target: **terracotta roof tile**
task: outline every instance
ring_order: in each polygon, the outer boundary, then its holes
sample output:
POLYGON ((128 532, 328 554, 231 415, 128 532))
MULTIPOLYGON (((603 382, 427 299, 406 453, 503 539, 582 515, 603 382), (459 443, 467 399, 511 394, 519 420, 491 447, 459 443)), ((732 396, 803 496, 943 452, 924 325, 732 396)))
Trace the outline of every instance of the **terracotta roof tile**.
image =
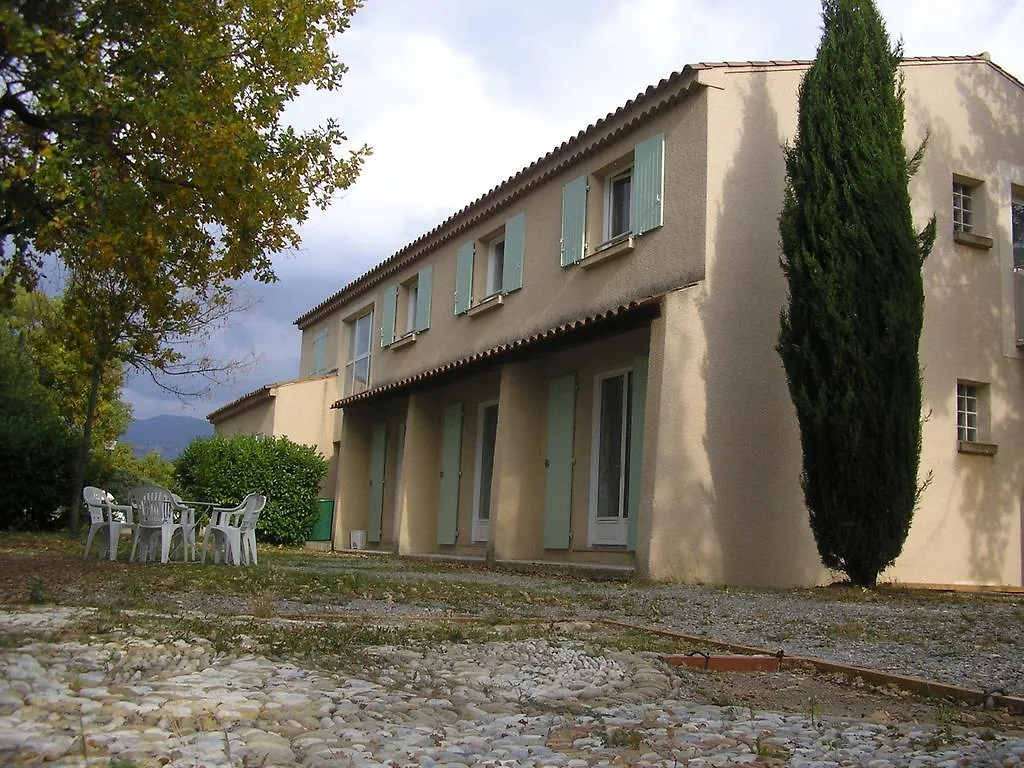
POLYGON ((396 392, 412 386, 490 359, 503 357, 520 350, 526 350, 574 332, 605 324, 612 321, 649 310, 657 310, 665 294, 658 294, 619 305, 609 310, 574 320, 511 342, 495 346, 404 378, 341 399, 332 404, 331 408, 341 408, 374 399, 389 393, 396 392))

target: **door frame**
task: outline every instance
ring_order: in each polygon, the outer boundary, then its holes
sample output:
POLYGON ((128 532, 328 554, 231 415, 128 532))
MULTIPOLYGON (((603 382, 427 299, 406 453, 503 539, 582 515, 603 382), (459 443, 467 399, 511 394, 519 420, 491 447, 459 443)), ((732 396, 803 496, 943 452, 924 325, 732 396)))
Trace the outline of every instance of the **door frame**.
POLYGON ((631 393, 633 367, 626 366, 596 374, 593 378, 591 433, 591 451, 588 514, 588 546, 625 546, 629 543, 628 492, 632 398, 631 393), (615 518, 597 518, 598 503, 602 400, 602 382, 617 377, 623 378, 622 405, 622 442, 620 449, 619 515, 615 518))
MULTIPOLYGON (((479 403, 477 409, 476 436, 474 454, 474 485, 471 532, 471 543, 486 543, 489 537, 490 521, 490 509, 488 509, 488 519, 481 519, 481 494, 483 490, 482 467, 484 431, 484 414, 490 408, 498 409, 499 401, 495 399, 479 403)), ((491 481, 493 481, 493 471, 494 465, 492 456, 492 468, 491 481)), ((497 423, 495 423, 495 444, 496 442, 496 433, 497 423)))

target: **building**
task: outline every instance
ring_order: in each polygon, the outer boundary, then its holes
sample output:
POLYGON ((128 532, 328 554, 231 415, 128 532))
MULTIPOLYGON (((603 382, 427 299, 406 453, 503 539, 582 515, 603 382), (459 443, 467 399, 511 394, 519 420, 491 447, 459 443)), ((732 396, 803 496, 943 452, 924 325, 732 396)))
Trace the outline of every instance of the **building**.
MULTIPOLYGON (((275 432, 313 434, 335 469, 327 484, 335 499, 334 546, 347 548, 353 531, 366 531, 368 548, 400 553, 476 556, 499 560, 618 565, 651 579, 730 584, 801 585, 832 580, 819 562, 798 483, 801 457, 797 425, 775 345, 786 288, 779 266, 777 219, 784 189, 783 144, 795 134, 798 86, 809 62, 746 62, 687 66, 576 135, 302 315, 301 379, 258 391, 210 415, 219 431, 262 429, 272 411, 275 432), (331 408, 319 393, 285 417, 283 391, 334 388, 331 408)), ((906 59, 906 146, 930 137, 923 165, 912 181, 913 212, 919 227, 935 212, 941 233, 925 267, 926 315, 921 344, 925 410, 921 478, 930 477, 903 552, 883 581, 1021 585, 1024 482, 1024 297, 1018 267, 1024 267, 1024 85, 983 56, 906 59)))

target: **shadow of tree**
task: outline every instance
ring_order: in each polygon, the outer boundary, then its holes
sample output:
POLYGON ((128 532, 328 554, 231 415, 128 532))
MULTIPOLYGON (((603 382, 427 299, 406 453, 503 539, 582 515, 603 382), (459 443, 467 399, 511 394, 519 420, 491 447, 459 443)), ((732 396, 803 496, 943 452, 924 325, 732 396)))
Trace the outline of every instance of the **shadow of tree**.
MULTIPOLYGON (((799 482, 801 463, 799 436, 782 366, 775 350, 779 311, 787 295, 776 241, 764 235, 777 232, 777 215, 781 208, 785 174, 779 113, 773 103, 767 77, 772 77, 772 91, 779 95, 778 78, 792 77, 794 95, 801 73, 752 73, 742 87, 748 88, 739 118, 736 137, 727 139, 737 148, 722 184, 716 231, 707 262, 708 300, 704 309, 709 350, 704 364, 709 412, 705 440, 715 496, 714 523, 723 552, 723 579, 728 583, 752 583, 788 585, 814 583, 825 577, 809 526, 799 482)), ((781 122, 795 125, 795 115, 782 117, 781 122)), ((786 95, 781 106, 785 109, 794 99, 786 95)))
POLYGON ((932 484, 924 491, 905 549, 890 575, 915 581, 1021 584, 1021 483, 1024 417, 1020 397, 1024 389, 1024 363, 1015 343, 1010 206, 1011 184, 1024 184, 1024 135, 1020 116, 1024 113, 1024 90, 983 60, 953 64, 921 64, 906 66, 908 135, 930 136, 925 159, 911 186, 917 220, 937 212, 940 238, 924 267, 926 304, 921 353, 925 414, 921 474, 932 472, 932 484), (957 452, 955 393, 958 379, 986 384, 990 430, 979 439, 999 445, 995 457, 957 452), (994 238, 991 250, 975 249, 952 242, 951 187, 954 173, 984 181, 975 191, 978 206, 975 231, 994 238))

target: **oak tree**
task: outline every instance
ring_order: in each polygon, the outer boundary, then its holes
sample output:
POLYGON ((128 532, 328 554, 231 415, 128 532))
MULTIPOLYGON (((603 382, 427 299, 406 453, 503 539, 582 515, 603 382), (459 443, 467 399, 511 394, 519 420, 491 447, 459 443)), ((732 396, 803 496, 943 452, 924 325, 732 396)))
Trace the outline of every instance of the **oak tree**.
MULTIPOLYGON (((230 303, 232 282, 247 276, 266 283, 275 280, 272 255, 299 246, 299 230, 311 206, 325 207, 335 193, 353 183, 368 149, 342 152, 345 136, 334 117, 308 130, 297 130, 285 120, 285 109, 304 88, 336 89, 346 68, 332 48, 332 40, 348 26, 359 0, 169 0, 154 4, 133 0, 13 0, 0 7, 0 172, 1 302, 12 297, 15 284, 34 285, 49 254, 61 260, 68 276, 64 306, 88 361, 82 375, 98 390, 102 369, 113 359, 159 371, 182 364, 181 353, 166 343, 193 330, 230 303)), ((92 424, 87 418, 73 497, 71 528, 76 531, 78 499, 92 424)))

